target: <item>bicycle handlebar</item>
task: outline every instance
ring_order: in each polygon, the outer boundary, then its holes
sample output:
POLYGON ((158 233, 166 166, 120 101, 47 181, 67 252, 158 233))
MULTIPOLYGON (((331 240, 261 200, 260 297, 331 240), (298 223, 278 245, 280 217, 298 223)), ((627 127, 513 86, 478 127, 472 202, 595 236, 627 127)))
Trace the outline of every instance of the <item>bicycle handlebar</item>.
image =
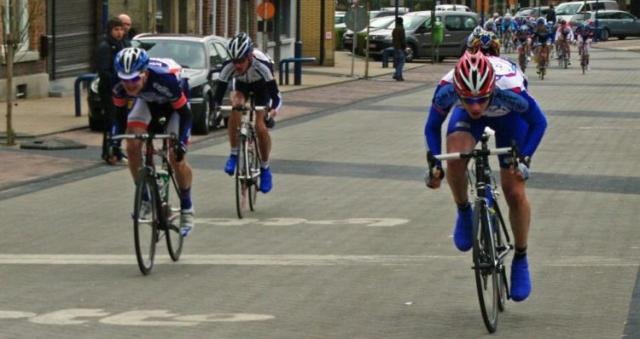
POLYGON ((173 140, 177 140, 176 134, 156 134, 142 133, 140 134, 123 134, 111 136, 112 141, 113 140, 133 139, 140 140, 146 140, 150 139, 155 140, 162 140, 166 139, 173 140))
POLYGON ((512 147, 503 147, 505 148, 488 149, 486 153, 480 149, 475 149, 469 152, 463 152, 447 153, 433 156, 438 160, 442 160, 465 159, 474 158, 486 155, 500 155, 514 152, 512 147))

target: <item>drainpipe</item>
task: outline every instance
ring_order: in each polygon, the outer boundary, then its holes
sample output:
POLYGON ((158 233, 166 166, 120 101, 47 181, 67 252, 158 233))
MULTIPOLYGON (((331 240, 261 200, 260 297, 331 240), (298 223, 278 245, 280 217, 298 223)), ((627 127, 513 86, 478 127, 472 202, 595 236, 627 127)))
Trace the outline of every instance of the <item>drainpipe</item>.
POLYGON ((213 35, 217 35, 216 24, 217 24, 216 20, 217 10, 217 0, 213 0, 212 3, 212 17, 211 21, 212 33, 213 35))
MULTIPOLYGON (((294 57, 298 58, 302 57, 302 52, 301 29, 301 0, 296 0, 296 16, 295 14, 296 21, 296 40, 294 46, 294 57)), ((294 85, 301 85, 301 63, 295 61, 294 66, 294 85)))
MULTIPOLYGON (((325 0, 321 0, 320 21, 320 50, 319 65, 323 65, 324 64, 325 54, 325 41, 324 37, 325 31, 325 0)), ((355 38, 356 34, 354 34, 355 38)))
POLYGON ((198 0, 198 11, 197 9, 198 17, 198 31, 199 35, 203 35, 203 0, 198 0))

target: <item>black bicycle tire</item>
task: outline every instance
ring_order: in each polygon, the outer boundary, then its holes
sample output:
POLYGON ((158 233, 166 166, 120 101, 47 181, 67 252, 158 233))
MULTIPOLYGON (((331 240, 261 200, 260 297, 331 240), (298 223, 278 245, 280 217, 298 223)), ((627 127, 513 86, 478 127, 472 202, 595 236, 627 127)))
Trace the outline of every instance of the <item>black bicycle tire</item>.
POLYGON ((136 182, 136 188, 134 202, 134 212, 133 216, 134 232, 134 244, 138 266, 143 275, 148 275, 153 268, 158 234, 157 227, 157 223, 158 213, 157 205, 155 199, 157 187, 152 176, 147 168, 143 168, 139 172, 136 182), (140 226, 139 219, 143 193, 145 185, 151 189, 149 196, 152 208, 151 215, 152 219, 151 226, 151 243, 149 244, 148 263, 146 265, 143 255, 143 247, 141 244, 140 226))
POLYGON ((238 218, 241 219, 243 218, 242 203, 242 187, 244 179, 242 177, 246 177, 246 173, 242 174, 245 167, 246 157, 246 139, 242 135, 239 139, 239 152, 237 161, 236 166, 235 176, 236 196, 236 209, 238 218))
POLYGON ((259 173, 260 167, 259 153, 258 148, 259 146, 257 140, 255 137, 251 137, 251 143, 253 143, 253 151, 249 152, 248 150, 248 155, 251 159, 249 162, 250 172, 252 179, 247 181, 248 183, 247 191, 249 203, 250 210, 254 212, 257 200, 257 192, 259 189, 259 177, 253 178, 253 173, 259 173))
MULTIPOLYGON (((169 218, 172 212, 172 207, 169 203, 170 199, 168 198, 172 191, 170 188, 167 188, 167 201, 164 201, 163 205, 166 209, 164 216, 165 216, 163 221, 166 225, 165 231, 166 243, 168 251, 172 261, 177 262, 180 258, 183 249, 184 239, 180 232, 180 225, 175 225, 171 224, 169 218), (177 240, 176 246, 174 246, 174 241, 173 239, 177 240), (174 235, 172 237, 172 231, 174 235)), ((179 192, 177 184, 172 174, 170 183, 166 183, 172 187, 173 187, 173 193, 179 198, 179 192)))
POLYGON ((492 305, 494 306, 491 311, 492 319, 491 319, 483 293, 484 286, 483 277, 483 271, 480 260, 481 245, 489 250, 489 260, 495 263, 495 248, 493 242, 493 237, 487 224, 487 219, 488 213, 485 201, 478 201, 475 205, 473 220, 473 256, 474 272, 476 283, 478 299, 482 316, 485 326, 490 333, 494 333, 497 329, 498 317, 498 285, 497 283, 498 275, 495 267, 489 269, 491 272, 492 278, 490 276, 492 293, 492 305))
MULTIPOLYGON (((498 285, 498 309, 500 312, 504 312, 506 308, 506 303, 509 297, 507 292, 508 286, 506 279, 506 267, 502 261, 500 261, 498 285)), ((494 209, 495 217, 493 218, 497 224, 493 226, 496 231, 494 240, 495 248, 505 248, 509 245, 505 245, 506 237, 503 233, 503 219, 500 213, 500 209, 496 206, 494 209)), ((498 204, 497 203, 494 199, 494 204, 498 204)), ((495 255, 499 255, 497 251, 495 255)))

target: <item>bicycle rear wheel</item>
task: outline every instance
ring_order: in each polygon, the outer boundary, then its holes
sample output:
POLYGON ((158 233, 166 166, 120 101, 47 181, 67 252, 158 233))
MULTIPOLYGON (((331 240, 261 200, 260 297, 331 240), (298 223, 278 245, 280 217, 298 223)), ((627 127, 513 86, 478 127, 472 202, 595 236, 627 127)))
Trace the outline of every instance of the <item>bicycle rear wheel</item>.
POLYGON ((474 212, 473 225, 474 238, 473 243, 473 259, 475 276, 479 302, 482 315, 487 330, 491 333, 495 332, 497 328, 499 303, 499 276, 496 265, 495 238, 490 226, 490 216, 485 200, 477 201, 474 212))
POLYGON ((157 200, 157 188, 149 169, 143 168, 139 172, 136 182, 136 189, 134 203, 133 225, 134 227, 134 241, 137 261, 140 270, 144 275, 148 275, 153 267, 157 240, 158 236, 158 226, 160 219, 157 200), (148 205, 150 209, 142 211, 147 208, 142 205, 148 205))
POLYGON ((183 247, 183 238, 180 232, 180 198, 177 183, 174 176, 171 176, 171 180, 167 184, 172 187, 167 187, 166 201, 165 199, 162 204, 163 208, 164 220, 166 223, 165 234, 167 247, 170 257, 174 262, 179 260, 183 247))

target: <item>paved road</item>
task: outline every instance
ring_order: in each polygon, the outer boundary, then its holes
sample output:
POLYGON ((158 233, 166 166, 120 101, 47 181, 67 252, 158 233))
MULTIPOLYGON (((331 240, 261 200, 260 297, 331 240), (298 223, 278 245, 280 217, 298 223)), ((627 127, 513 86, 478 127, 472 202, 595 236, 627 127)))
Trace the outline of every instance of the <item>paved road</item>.
MULTIPOLYGON (((34 184, 1 196, 0 279, 0 337, 42 337, 115 338, 148 337, 252 338, 466 338, 487 336, 478 310, 469 254, 455 251, 450 237, 455 211, 448 190, 426 191, 421 180, 424 163, 422 124, 433 87, 419 87, 409 91, 288 121, 273 132, 275 191, 259 197, 258 210, 242 223, 235 218, 232 180, 221 171, 228 147, 221 137, 202 142, 189 154, 195 169, 194 197, 199 222, 179 264, 170 264, 163 249, 152 276, 142 277, 135 264, 129 215, 133 190, 127 171, 93 167, 72 176, 34 184)), ((497 338, 611 338, 638 335, 638 300, 634 298, 640 253, 637 207, 640 203, 640 164, 634 156, 640 153, 640 144, 634 141, 640 129, 639 55, 628 52, 598 50, 592 54, 594 70, 584 77, 575 68, 568 70, 551 69, 544 83, 532 78, 530 88, 548 114, 549 130, 535 159, 529 192, 533 207, 530 258, 535 291, 527 302, 510 304, 501 318, 497 338)))

